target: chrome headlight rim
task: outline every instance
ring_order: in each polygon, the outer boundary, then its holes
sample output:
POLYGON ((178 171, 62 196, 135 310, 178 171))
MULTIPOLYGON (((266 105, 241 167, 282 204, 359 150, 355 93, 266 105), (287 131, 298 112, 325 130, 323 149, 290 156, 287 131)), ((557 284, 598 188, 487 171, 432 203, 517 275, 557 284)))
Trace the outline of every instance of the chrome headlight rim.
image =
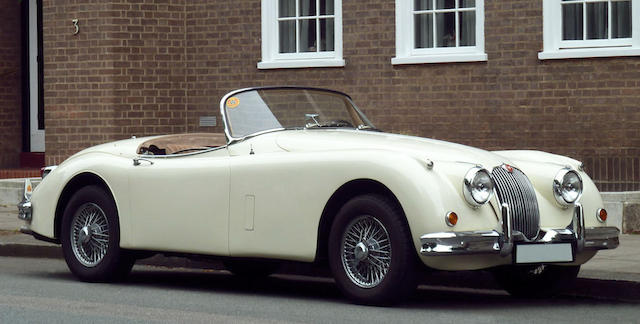
POLYGON ((464 178, 463 185, 463 192, 465 199, 469 205, 475 208, 478 208, 490 201, 493 196, 494 192, 494 183, 490 173, 487 169, 479 166, 475 166, 469 170, 466 174, 464 178), (486 175, 486 179, 488 179, 488 182, 483 182, 481 189, 484 189, 485 195, 484 197, 478 197, 478 194, 474 195, 473 184, 478 184, 477 177, 479 176, 483 176, 486 175))
POLYGON ((553 181, 553 186, 552 190, 557 203, 564 207, 568 207, 574 204, 579 201, 583 193, 583 182, 580 174, 576 171, 568 167, 567 167, 560 170, 556 175, 553 181), (565 196, 564 191, 566 187, 565 184, 569 176, 575 176, 577 179, 580 185, 577 189, 577 193, 573 199, 566 199, 565 196))

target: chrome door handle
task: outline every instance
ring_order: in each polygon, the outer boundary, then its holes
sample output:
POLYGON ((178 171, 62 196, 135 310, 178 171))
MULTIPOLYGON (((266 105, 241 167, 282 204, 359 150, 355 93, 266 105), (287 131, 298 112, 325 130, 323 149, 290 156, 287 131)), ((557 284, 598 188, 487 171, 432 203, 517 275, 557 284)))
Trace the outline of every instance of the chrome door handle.
POLYGON ((147 162, 151 165, 155 164, 150 160, 141 158, 134 158, 133 160, 133 164, 134 166, 138 166, 141 165, 141 161, 147 162))

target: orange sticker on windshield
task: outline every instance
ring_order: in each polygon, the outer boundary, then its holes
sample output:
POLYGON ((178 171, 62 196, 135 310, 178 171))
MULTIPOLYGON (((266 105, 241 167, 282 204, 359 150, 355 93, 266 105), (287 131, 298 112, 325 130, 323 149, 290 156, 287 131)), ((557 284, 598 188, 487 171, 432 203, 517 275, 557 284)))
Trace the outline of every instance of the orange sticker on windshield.
POLYGON ((240 103, 240 102, 239 98, 235 97, 231 97, 227 99, 226 104, 228 108, 233 108, 237 107, 240 103))

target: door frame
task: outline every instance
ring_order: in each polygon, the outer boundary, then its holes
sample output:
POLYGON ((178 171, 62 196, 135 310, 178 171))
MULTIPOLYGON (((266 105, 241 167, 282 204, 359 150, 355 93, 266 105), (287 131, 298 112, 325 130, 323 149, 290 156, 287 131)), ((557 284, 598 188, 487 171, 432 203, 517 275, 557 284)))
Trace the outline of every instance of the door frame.
POLYGON ((43 58, 42 11, 42 0, 26 0, 21 2, 22 8, 22 46, 23 50, 22 55, 22 105, 23 109, 22 118, 22 152, 45 152, 44 97, 43 83, 44 79, 43 68, 43 58))

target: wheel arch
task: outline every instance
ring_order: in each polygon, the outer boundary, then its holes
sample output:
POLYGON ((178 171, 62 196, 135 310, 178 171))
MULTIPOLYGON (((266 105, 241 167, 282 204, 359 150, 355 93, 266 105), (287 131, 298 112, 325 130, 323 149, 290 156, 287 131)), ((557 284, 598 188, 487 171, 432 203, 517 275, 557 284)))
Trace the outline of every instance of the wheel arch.
POLYGON ((104 179, 96 174, 91 172, 83 172, 76 175, 69 181, 67 183, 61 193, 56 206, 54 222, 54 235, 59 241, 60 237, 61 226, 64 210, 72 196, 81 188, 91 185, 96 185, 102 188, 109 196, 115 202, 114 196, 104 179))
POLYGON ((386 186, 381 182, 371 179, 354 179, 344 184, 334 192, 327 202, 322 213, 318 228, 316 254, 315 258, 316 262, 326 262, 328 245, 330 230, 336 215, 342 206, 351 199, 357 196, 365 194, 378 194, 389 198, 393 203, 397 205, 406 223, 406 216, 401 204, 394 193, 386 186))

